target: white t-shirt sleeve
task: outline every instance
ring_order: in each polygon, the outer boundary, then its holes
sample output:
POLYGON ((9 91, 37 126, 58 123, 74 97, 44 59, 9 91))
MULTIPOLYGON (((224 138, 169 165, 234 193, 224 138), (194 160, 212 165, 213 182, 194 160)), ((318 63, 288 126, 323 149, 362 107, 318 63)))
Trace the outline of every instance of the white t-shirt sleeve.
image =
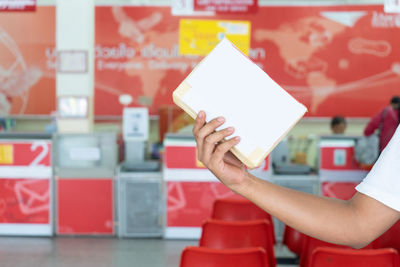
POLYGON ((372 169, 365 179, 356 187, 357 191, 369 196, 394 209, 400 212, 400 125, 391 140, 380 156, 372 169))

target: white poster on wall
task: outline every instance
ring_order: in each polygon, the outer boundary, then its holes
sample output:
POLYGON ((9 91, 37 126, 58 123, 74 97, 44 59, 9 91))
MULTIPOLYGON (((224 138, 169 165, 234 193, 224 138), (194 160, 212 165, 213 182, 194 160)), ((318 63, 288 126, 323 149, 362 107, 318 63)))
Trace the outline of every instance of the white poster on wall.
POLYGON ((387 13, 400 13, 400 0, 385 0, 384 3, 384 11, 387 13))

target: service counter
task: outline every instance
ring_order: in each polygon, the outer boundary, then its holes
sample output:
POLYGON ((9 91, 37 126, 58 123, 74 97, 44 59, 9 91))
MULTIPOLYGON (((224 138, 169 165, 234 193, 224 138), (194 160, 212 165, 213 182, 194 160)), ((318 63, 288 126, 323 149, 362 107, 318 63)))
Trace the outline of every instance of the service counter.
MULTIPOLYGON (((163 178, 166 184, 166 194, 167 204, 165 238, 178 239, 196 239, 200 237, 201 231, 201 224, 207 219, 211 217, 212 206, 215 199, 233 196, 235 194, 217 180, 217 179, 212 173, 203 166, 196 156, 196 144, 192 135, 167 134, 164 140, 164 147, 163 178)), ((262 179, 270 179, 270 166, 268 158, 260 168, 250 171, 262 179)))
MULTIPOLYGON (((192 135, 170 134, 165 136, 164 144, 165 152, 163 166, 163 178, 167 187, 166 196, 167 204, 165 238, 185 238, 194 239, 199 238, 202 222, 211 216, 212 205, 215 199, 233 196, 234 194, 221 183, 217 179, 211 172, 206 169, 196 157, 196 144, 192 135)), ((367 171, 361 170, 354 158, 354 148, 356 137, 338 136, 322 136, 319 143, 319 174, 287 175, 273 174, 268 157, 260 168, 250 171, 257 177, 271 181, 282 186, 317 195, 321 195, 344 199, 350 198, 355 192, 354 188, 366 175, 367 171)), ((277 220, 275 227, 277 240, 281 239, 283 232, 284 225, 277 220)))
POLYGON ((52 139, 51 135, 44 134, 0 133, 0 235, 46 236, 52 235, 52 220, 53 216, 52 201, 53 197, 52 182, 52 139))
POLYGON ((359 164, 355 158, 354 149, 358 136, 337 136, 333 135, 331 136, 324 136, 320 137, 319 146, 319 172, 321 183, 321 191, 324 196, 333 197, 346 200, 352 197, 355 192, 355 186, 359 184, 364 179, 368 172, 368 171, 360 169, 359 164))
POLYGON ((56 194, 55 203, 56 210, 55 217, 55 230, 57 235, 102 235, 109 236, 115 234, 114 224, 115 218, 114 183, 116 175, 116 135, 113 133, 91 133, 89 134, 59 134, 55 136, 55 190, 56 194))

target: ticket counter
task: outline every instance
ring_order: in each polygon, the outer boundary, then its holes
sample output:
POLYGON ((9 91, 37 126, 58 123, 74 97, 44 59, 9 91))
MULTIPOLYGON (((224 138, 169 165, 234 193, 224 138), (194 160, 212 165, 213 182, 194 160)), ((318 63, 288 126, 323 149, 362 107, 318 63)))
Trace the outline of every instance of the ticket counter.
POLYGON ((0 235, 48 236, 52 236, 52 216, 53 218, 52 205, 53 194, 52 185, 52 142, 51 135, 41 134, 21 134, 15 133, 11 134, 3 133, 0 136, 0 235))
POLYGON ((321 183, 321 191, 324 196, 334 197, 341 199, 349 199, 355 194, 355 186, 359 184, 366 175, 367 175, 368 171, 360 169, 359 165, 354 156, 354 149, 357 137, 339 136, 324 136, 320 138, 319 147, 319 172, 321 183))

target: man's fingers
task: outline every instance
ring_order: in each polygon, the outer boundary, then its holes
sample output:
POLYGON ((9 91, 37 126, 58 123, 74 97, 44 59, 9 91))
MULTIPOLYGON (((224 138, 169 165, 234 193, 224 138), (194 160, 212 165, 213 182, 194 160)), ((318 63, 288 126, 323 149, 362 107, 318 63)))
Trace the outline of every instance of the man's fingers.
POLYGON ((204 111, 200 111, 197 116, 194 125, 193 129, 193 133, 196 137, 197 132, 204 126, 206 117, 204 111))
POLYGON ((216 163, 217 163, 223 160, 224 156, 229 150, 240 142, 240 137, 237 136, 237 137, 232 138, 225 142, 217 146, 211 160, 216 163))
POLYGON ((234 131, 233 127, 230 127, 223 130, 221 130, 212 134, 211 134, 204 139, 203 146, 203 150, 202 152, 204 157, 209 159, 214 151, 216 144, 233 133, 234 131))
POLYGON ((197 138, 199 130, 205 125, 206 121, 206 115, 204 111, 200 111, 197 116, 195 122, 193 129, 193 134, 196 140, 197 146, 197 158, 201 159, 199 153, 201 153, 203 142, 203 140, 198 140, 198 138, 197 138))
POLYGON ((219 117, 212 120, 208 123, 195 132, 195 138, 197 143, 197 147, 202 150, 204 148, 202 148, 204 141, 205 138, 209 135, 215 131, 215 129, 224 123, 224 118, 220 117, 219 117))
POLYGON ((226 154, 225 152, 224 158, 223 160, 227 163, 238 167, 242 167, 243 164, 242 163, 232 152, 227 152, 226 154))

